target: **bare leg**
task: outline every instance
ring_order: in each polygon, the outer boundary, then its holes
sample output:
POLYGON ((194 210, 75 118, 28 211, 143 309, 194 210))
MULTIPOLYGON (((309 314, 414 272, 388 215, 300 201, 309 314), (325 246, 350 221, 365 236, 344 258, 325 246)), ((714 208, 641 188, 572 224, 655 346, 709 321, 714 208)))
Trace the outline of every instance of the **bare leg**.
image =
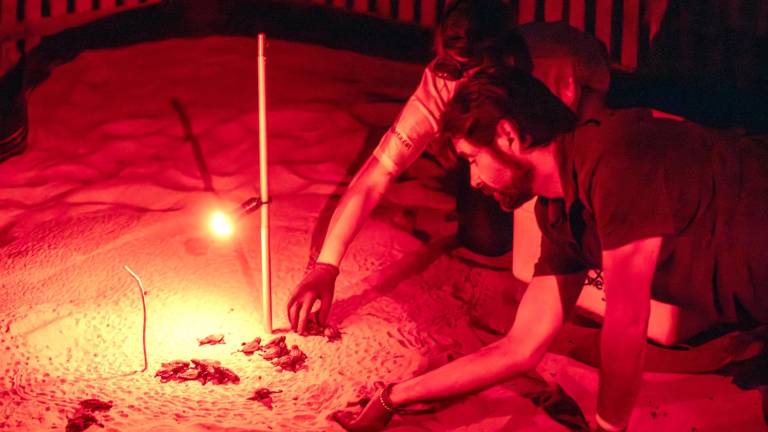
MULTIPOLYGON (((680 349, 666 348, 651 344, 647 346, 645 370, 653 372, 682 373, 702 373, 715 371, 732 362, 744 360, 755 356, 765 349, 765 342, 753 333, 732 332, 695 347, 691 347, 680 349)), ((600 329, 580 326, 570 323, 566 323, 549 351, 569 356, 592 366, 598 367, 600 362, 599 342, 600 338, 600 329)))

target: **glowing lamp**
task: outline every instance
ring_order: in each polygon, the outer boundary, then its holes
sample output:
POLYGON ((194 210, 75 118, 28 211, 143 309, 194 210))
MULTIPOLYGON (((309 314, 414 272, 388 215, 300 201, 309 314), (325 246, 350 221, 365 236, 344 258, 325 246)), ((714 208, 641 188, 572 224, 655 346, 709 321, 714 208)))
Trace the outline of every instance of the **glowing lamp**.
POLYGON ((233 234, 234 230, 234 226, 231 219, 228 215, 221 211, 215 211, 211 217, 209 226, 213 234, 218 237, 223 238, 228 238, 233 234))
POLYGON ((231 216, 234 212, 229 212, 229 213, 218 210, 211 215, 209 222, 209 227, 211 231, 215 236, 223 238, 231 237, 234 232, 236 222, 245 216, 253 212, 260 207, 265 204, 259 197, 252 197, 241 204, 240 210, 236 217, 236 221, 231 216))

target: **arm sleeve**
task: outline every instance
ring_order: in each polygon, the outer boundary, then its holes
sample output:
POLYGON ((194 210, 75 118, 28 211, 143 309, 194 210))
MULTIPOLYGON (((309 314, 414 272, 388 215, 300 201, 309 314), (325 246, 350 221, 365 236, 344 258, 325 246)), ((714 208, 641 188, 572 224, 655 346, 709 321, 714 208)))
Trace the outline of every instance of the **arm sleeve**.
POLYGON ((662 236, 674 233, 673 205, 666 182, 664 152, 659 143, 645 143, 638 139, 619 134, 618 138, 605 143, 603 152, 594 161, 594 166, 576 170, 579 174, 579 184, 586 186, 583 192, 592 209, 602 250, 611 250, 638 240, 658 236, 662 236))
POLYGON ((422 76, 421 82, 413 94, 408 100, 392 126, 383 136, 374 152, 374 156, 391 172, 399 173, 404 170, 415 161, 418 157, 437 136, 440 124, 439 122, 446 105, 455 92, 457 82, 444 80, 437 77, 431 72, 430 68, 426 68, 422 76))
POLYGON ((534 267, 534 276, 561 275, 569 274, 588 270, 589 266, 578 252, 577 248, 568 234, 567 221, 562 218, 558 222, 553 221, 551 215, 564 210, 563 200, 550 200, 539 197, 535 206, 536 217, 541 233, 541 246, 539 259, 534 267), (557 205, 562 205, 563 209, 558 209, 557 205))

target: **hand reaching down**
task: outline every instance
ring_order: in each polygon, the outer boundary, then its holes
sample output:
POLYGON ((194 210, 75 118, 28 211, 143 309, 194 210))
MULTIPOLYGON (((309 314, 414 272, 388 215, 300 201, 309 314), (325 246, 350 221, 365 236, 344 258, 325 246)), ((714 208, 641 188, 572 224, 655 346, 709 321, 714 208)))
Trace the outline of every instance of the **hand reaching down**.
POLYGON ((287 310, 291 328, 299 334, 303 334, 307 328, 307 322, 311 319, 310 315, 316 301, 320 300, 320 308, 317 317, 317 323, 321 328, 326 326, 333 299, 336 279, 339 273, 338 267, 327 263, 317 262, 314 266, 304 277, 294 290, 288 302, 287 310))
POLYGON ((349 411, 338 411, 333 413, 332 418, 347 431, 354 432, 376 432, 385 430, 392 417, 395 412, 395 408, 391 402, 389 395, 392 386, 391 385, 384 388, 373 396, 359 415, 356 415, 349 411))

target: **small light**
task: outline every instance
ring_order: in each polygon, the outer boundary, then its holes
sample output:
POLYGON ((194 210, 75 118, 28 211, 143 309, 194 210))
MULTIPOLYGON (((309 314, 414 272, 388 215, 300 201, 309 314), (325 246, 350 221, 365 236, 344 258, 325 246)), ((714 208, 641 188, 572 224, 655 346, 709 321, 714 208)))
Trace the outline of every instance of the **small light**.
POLYGON ((210 223, 210 227, 212 232, 217 236, 222 238, 226 238, 231 236, 234 231, 233 223, 229 217, 224 212, 220 211, 216 211, 211 218, 210 223))

